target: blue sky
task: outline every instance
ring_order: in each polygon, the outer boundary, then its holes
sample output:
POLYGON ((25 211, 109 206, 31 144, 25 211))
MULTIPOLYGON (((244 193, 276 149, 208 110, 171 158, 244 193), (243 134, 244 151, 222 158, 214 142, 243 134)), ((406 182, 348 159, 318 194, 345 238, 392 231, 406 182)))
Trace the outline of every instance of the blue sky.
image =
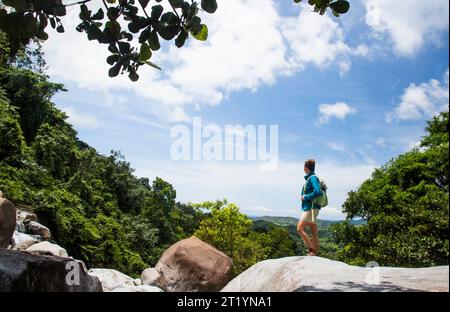
POLYGON ((125 76, 114 79, 107 77, 106 48, 89 41, 74 30, 78 8, 71 10, 65 22, 67 33, 62 35, 54 33, 44 47, 52 80, 64 83, 69 91, 55 96, 53 100, 68 115, 80 138, 106 155, 111 150, 120 150, 136 170, 137 176, 161 177, 173 184, 181 202, 195 202, 225 198, 236 203, 246 214, 299 216, 299 192, 304 181, 303 161, 311 156, 317 160, 317 174, 325 178, 329 187, 330 206, 320 212, 323 219, 344 219, 341 207, 348 191, 354 190, 379 166, 416 145, 422 135, 426 120, 438 112, 448 108, 449 4, 446 0, 421 1, 417 0, 375 0, 353 1, 350 12, 338 18, 312 14, 309 6, 295 4, 290 0, 219 0, 219 9, 215 14, 202 17, 209 27, 208 42, 191 41, 180 50, 171 45, 165 45, 161 52, 154 53, 152 60, 163 67, 162 73, 145 67, 141 69, 139 82, 133 83, 125 76), (194 116, 201 117, 204 124, 229 125, 279 125, 278 153, 279 165, 275 171, 261 172, 256 161, 173 161, 169 153, 173 140, 170 136, 171 127, 182 124, 189 126, 194 116))

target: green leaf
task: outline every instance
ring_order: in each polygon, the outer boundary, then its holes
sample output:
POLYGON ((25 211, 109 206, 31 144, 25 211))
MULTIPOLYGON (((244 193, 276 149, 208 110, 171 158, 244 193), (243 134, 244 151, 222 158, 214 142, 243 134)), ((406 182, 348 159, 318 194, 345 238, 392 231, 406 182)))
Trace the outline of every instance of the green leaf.
POLYGON ((190 26, 193 33, 194 34, 198 34, 201 30, 202 28, 201 23, 201 19, 197 16, 196 16, 192 18, 190 22, 190 26))
POLYGON ((206 25, 205 24, 201 24, 201 29, 197 34, 193 34, 193 32, 192 31, 192 36, 196 39, 202 41, 203 41, 207 40, 208 36, 208 29, 206 25))
POLYGON ((182 0, 170 0, 171 4, 176 8, 182 8, 184 3, 184 1, 182 0))
POLYGON ((86 31, 88 36, 88 40, 99 40, 103 37, 104 37, 102 32, 98 27, 93 24, 91 24, 87 27, 86 31))
POLYGON ((63 26, 61 23, 56 29, 57 32, 62 33, 65 31, 63 26))
POLYGON ((144 42, 144 43, 141 44, 140 51, 139 60, 142 62, 144 62, 150 59, 152 55, 151 49, 150 48, 148 44, 144 42))
POLYGON ((188 32, 187 32, 183 29, 178 36, 175 41, 175 45, 179 48, 181 48, 184 44, 188 36, 188 32))
POLYGON ((150 0, 139 0, 139 2, 144 9, 146 8, 150 0))
POLYGON ((136 71, 133 67, 129 67, 129 76, 130 80, 134 82, 138 80, 139 78, 139 76, 136 71))
POLYGON ((114 77, 118 75, 120 71, 121 65, 122 64, 118 63, 117 64, 110 68, 108 73, 110 77, 114 77))
POLYGON ((139 43, 142 43, 148 40, 150 33, 150 27, 147 28, 141 32, 141 33, 139 37, 139 43))
POLYGON ((110 44, 108 47, 108 50, 113 53, 119 53, 119 51, 115 45, 114 44, 110 44))
POLYGON ((130 22, 128 25, 128 28, 130 32, 134 33, 138 33, 140 31, 140 27, 139 27, 138 23, 134 22, 130 22))
POLYGON ((207 12, 212 14, 213 13, 217 10, 217 4, 216 0, 202 0, 201 2, 201 6, 203 10, 207 12))
POLYGON ((170 24, 166 22, 160 22, 159 24, 158 22, 157 29, 158 33, 163 39, 167 40, 171 40, 178 34, 179 30, 179 26, 177 25, 170 24))
POLYGON ((107 57, 107 63, 110 65, 112 65, 117 62, 120 58, 121 57, 117 54, 114 54, 107 57))
POLYGON ((108 21, 105 26, 105 29, 109 30, 110 34, 115 38, 117 39, 118 38, 120 34, 121 28, 120 24, 116 21, 115 20, 113 21, 108 21))
POLYGON ((162 14, 164 9, 163 8, 161 5, 156 5, 152 7, 151 15, 151 19, 155 22, 159 19, 162 14))
POLYGON ((42 30, 46 28, 48 24, 48 20, 47 19, 43 13, 39 13, 38 15, 39 21, 39 29, 43 29, 42 30))
POLYGON ((124 42, 120 41, 119 43, 118 41, 119 49, 120 53, 125 54, 127 54, 129 52, 130 48, 130 44, 128 42, 124 42))
POLYGON ((93 20, 102 20, 104 17, 104 12, 101 7, 92 17, 93 20))
POLYGON ((152 50, 155 51, 159 50, 160 48, 160 44, 158 35, 156 31, 154 30, 149 34, 148 41, 149 45, 152 50))
POLYGON ((350 6, 349 2, 345 0, 339 0, 335 2, 334 2, 329 5, 336 13, 340 14, 344 14, 349 11, 350 6))
POLYGON ((109 7, 107 12, 107 16, 110 21, 115 21, 118 17, 120 13, 120 10, 116 7, 109 7))
POLYGON ((54 18, 50 18, 50 23, 52 28, 55 29, 56 27, 56 23, 54 18))
POLYGON ((48 34, 46 32, 42 31, 38 31, 36 34, 36 37, 41 40, 47 40, 48 38, 48 34))
POLYGON ((79 18, 82 20, 86 20, 90 19, 91 15, 91 12, 84 3, 80 7, 81 13, 80 11, 79 18))

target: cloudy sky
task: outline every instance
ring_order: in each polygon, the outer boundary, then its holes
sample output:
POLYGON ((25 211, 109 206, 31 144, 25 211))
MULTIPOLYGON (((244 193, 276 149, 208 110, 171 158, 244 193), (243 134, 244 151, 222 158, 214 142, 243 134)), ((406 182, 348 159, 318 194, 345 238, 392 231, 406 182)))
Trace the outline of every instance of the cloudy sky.
POLYGON ((160 72, 149 67, 140 69, 140 80, 134 84, 126 77, 108 78, 107 47, 89 41, 74 29, 77 23, 78 8, 72 8, 64 21, 66 34, 52 33, 44 46, 51 79, 65 84, 68 91, 55 96, 53 100, 60 109, 64 110, 82 139, 104 154, 119 149, 135 169, 138 176, 161 177, 174 185, 179 202, 195 202, 227 198, 249 215, 299 216, 299 193, 304 182, 303 161, 311 157, 317 160, 316 174, 326 179, 329 189, 330 206, 321 211, 322 219, 344 219, 341 206, 350 190, 355 190, 371 173, 373 169, 415 146, 424 133, 425 121, 442 110, 448 110, 449 96, 449 2, 445 0, 352 0, 350 12, 338 18, 329 14, 322 16, 312 13, 310 6, 294 4, 292 0, 218 0, 219 8, 214 15, 201 15, 209 28, 209 38, 205 43, 191 39, 182 50, 169 43, 153 55, 152 60, 164 69, 160 72), (170 138, 170 129, 178 125, 192 126, 192 117, 200 117, 203 125, 214 124, 223 130, 226 125, 278 125, 278 167, 271 171, 260 171, 261 161, 208 161, 204 160, 176 161, 170 157, 170 148, 175 138, 170 138))

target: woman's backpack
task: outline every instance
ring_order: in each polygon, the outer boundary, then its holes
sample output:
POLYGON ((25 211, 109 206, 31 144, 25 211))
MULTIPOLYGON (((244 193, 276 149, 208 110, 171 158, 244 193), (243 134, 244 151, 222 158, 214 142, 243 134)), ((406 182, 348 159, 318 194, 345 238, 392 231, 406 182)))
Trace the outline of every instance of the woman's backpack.
POLYGON ((317 177, 319 181, 321 194, 317 197, 312 199, 312 201, 313 205, 318 206, 321 208, 322 208, 328 205, 327 188, 326 184, 324 180, 318 177, 317 177))
MULTIPOLYGON (((312 199, 312 203, 314 206, 322 208, 327 206, 328 204, 327 190, 327 186, 324 180, 316 176, 316 177, 319 181, 320 189, 321 193, 322 194, 317 197, 312 199)), ((305 188, 307 183, 311 177, 309 177, 304 186, 305 188)))

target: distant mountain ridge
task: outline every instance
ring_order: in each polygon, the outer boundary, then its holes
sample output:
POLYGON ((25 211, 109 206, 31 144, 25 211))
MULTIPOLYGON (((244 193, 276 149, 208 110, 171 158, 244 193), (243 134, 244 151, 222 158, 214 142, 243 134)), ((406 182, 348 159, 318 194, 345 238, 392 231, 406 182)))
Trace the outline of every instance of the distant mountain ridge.
MULTIPOLYGON (((277 225, 284 226, 294 225, 296 226, 298 222, 297 218, 282 216, 260 216, 262 217, 254 216, 249 216, 250 220, 256 221, 261 220, 273 223, 277 225)), ((317 222, 319 226, 323 225, 328 226, 332 224, 336 224, 344 222, 346 220, 338 220, 334 221, 326 220, 320 220, 319 218, 318 222, 317 222)), ((355 225, 359 225, 366 224, 367 220, 349 220, 350 224, 355 225)))

